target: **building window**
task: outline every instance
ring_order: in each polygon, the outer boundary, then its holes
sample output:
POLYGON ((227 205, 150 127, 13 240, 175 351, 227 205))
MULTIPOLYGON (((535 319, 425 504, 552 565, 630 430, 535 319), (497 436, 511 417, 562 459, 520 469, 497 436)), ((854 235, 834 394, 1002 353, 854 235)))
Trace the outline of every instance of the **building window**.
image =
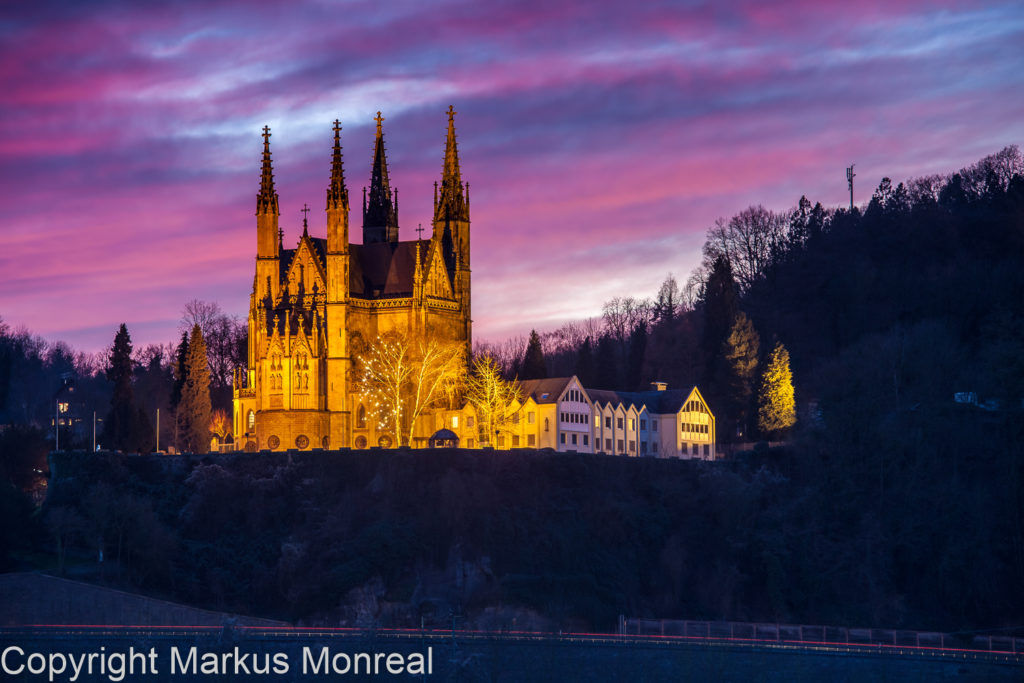
POLYGON ((549 419, 545 417, 544 422, 544 431, 547 432, 549 431, 549 419))
POLYGON ((452 427, 456 429, 458 428, 459 424, 459 417, 460 416, 456 415, 452 417, 452 427))
POLYGON ((505 439, 504 435, 499 435, 497 438, 497 447, 502 450, 505 446, 505 439))
POLYGON ((623 426, 623 418, 619 417, 618 419, 617 417, 617 428, 622 430, 623 426))
POLYGON ((474 426, 474 417, 472 416, 467 416, 466 425, 466 426, 470 428, 474 426))
POLYGON ((515 447, 519 447, 520 445, 520 436, 518 435, 513 435, 512 438, 512 446, 515 447))
POLYGON ((357 417, 356 424, 357 428, 364 429, 366 428, 366 410, 364 405, 360 404, 357 411, 357 417))
POLYGON ((652 431, 657 432, 658 430, 658 421, 656 420, 652 420, 652 431))
POLYGON ((708 443, 703 446, 703 452, 704 456, 708 456, 710 455, 710 451, 708 443))
POLYGON ((605 420, 605 426, 607 429, 611 429, 612 425, 612 421, 611 417, 606 417, 605 420))
POLYGON ((534 412, 529 412, 527 415, 527 420, 528 424, 533 424, 536 422, 535 417, 536 417, 534 412))
POLYGON ((520 415, 518 411, 513 414, 513 418, 512 420, 513 424, 518 425, 520 421, 520 415))
POLYGON ((529 434, 527 438, 527 440, 528 446, 532 447, 536 445, 536 439, 534 434, 529 434))
POLYGON ((652 452, 655 454, 659 453, 658 452, 658 441, 657 443, 656 441, 652 443, 652 452))
POLYGON ((606 438, 605 441, 605 450, 610 452, 612 449, 612 441, 610 438, 606 438))
POLYGON ((645 441, 641 441, 641 451, 642 455, 647 453, 647 442, 645 441))
POLYGON ((248 430, 253 430, 255 426, 255 415, 254 411, 250 410, 248 414, 247 419, 248 430))
POLYGON ((561 433, 560 436, 560 442, 563 444, 567 443, 566 442, 565 433, 561 433))
POLYGON ((629 428, 632 432, 635 428, 636 422, 634 418, 630 418, 629 421, 629 428))
POLYGON ((698 444, 694 443, 692 446, 692 454, 694 455, 698 455, 699 453, 699 448, 698 444))
POLYGON ((686 455, 688 451, 688 444, 684 442, 681 445, 680 450, 683 455, 686 455))
POLYGON ((474 439, 472 438, 468 438, 466 442, 467 448, 471 448, 470 449, 474 448, 474 439))
POLYGON ((572 445, 577 445, 577 433, 576 435, 575 433, 571 435, 571 441, 572 445))
POLYGON ((587 446, 588 444, 589 446, 589 435, 585 435, 587 434, 583 435, 583 445, 587 446))
POLYGON ((645 419, 641 419, 640 426, 641 424, 641 430, 646 430, 647 428, 647 422, 645 419))
POLYGON ((636 452, 636 443, 634 440, 630 440, 629 443, 629 450, 632 454, 632 452, 636 452))
POLYGON ((624 450, 623 445, 624 443, 622 439, 618 439, 620 440, 617 440, 617 451, 619 452, 623 452, 624 450))
POLYGON ((368 441, 365 436, 359 435, 361 436, 356 437, 355 442, 355 447, 358 449, 366 449, 368 441))

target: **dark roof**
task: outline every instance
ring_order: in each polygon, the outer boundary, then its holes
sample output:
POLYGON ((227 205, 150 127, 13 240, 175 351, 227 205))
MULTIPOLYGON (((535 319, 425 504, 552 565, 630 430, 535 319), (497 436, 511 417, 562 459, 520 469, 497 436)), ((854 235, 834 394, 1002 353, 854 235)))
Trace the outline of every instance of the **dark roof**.
MULTIPOLYGON (((350 294, 361 298, 396 297, 413 296, 417 240, 394 243, 382 242, 367 244, 349 244, 350 257, 349 282, 350 294)), ((286 280, 288 271, 298 249, 281 249, 279 258, 281 283, 286 280)), ((309 238, 314 255, 326 270, 326 238, 309 238)), ((421 260, 425 259, 429 243, 421 243, 421 260)))
POLYGON ((555 403, 573 377, 561 377, 559 378, 552 378, 532 380, 525 380, 520 382, 524 401, 529 397, 533 397, 534 401, 539 404, 548 403, 555 403))
MULTIPOLYGON (((350 280, 349 285, 351 295, 363 298, 394 297, 411 296, 413 292, 417 240, 395 243, 381 242, 366 244, 350 244, 350 280)), ((421 246, 421 259, 425 254, 427 244, 421 246)))
POLYGON ((593 401, 603 404, 616 404, 621 403, 627 407, 632 404, 638 407, 646 406, 649 413, 665 414, 678 412, 689 396, 692 390, 683 390, 679 389, 659 391, 632 392, 588 389, 587 393, 593 401))

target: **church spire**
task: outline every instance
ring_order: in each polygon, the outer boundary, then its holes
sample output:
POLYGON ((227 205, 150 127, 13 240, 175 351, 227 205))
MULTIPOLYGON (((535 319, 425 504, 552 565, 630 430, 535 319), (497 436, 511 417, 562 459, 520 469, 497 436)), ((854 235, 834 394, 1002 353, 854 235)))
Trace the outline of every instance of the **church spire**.
POLYGON ((449 105, 448 113, 448 126, 445 153, 439 199, 435 203, 435 221, 440 222, 456 220, 468 220, 460 169, 454 121, 455 112, 453 106, 449 105))
POLYGON ((262 162, 260 191, 257 198, 257 213, 272 213, 279 216, 279 209, 278 196, 274 187, 273 174, 269 141, 271 134, 268 126, 264 126, 263 131, 264 145, 262 162))
POLYGON ((363 228, 364 235, 363 239, 364 243, 388 241, 389 242, 398 242, 397 210, 394 201, 389 179, 382 127, 383 116, 378 110, 376 118, 376 139, 369 195, 364 207, 363 228))
POLYGON ((327 193, 327 210, 347 208, 349 200, 344 178, 343 159, 340 138, 341 125, 337 118, 334 122, 334 140, 332 158, 330 183, 327 193))

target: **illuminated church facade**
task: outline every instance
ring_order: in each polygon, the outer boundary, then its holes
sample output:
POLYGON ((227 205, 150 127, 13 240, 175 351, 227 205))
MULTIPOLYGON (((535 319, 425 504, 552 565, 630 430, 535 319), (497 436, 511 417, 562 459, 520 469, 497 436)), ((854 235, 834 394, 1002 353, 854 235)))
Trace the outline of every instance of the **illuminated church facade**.
MULTIPOLYGON (((467 184, 462 184, 454 123, 454 112, 450 106, 441 180, 435 184, 432 230, 428 239, 399 240, 398 192, 390 186, 380 111, 376 119, 376 136, 370 186, 362 191, 362 243, 350 243, 350 199, 345 180, 339 122, 335 121, 329 181, 326 192, 326 238, 310 236, 306 218, 296 247, 285 250, 279 223, 279 199, 274 187, 269 128, 265 127, 260 188, 256 203, 256 263, 248 317, 248 365, 234 376, 234 443, 239 451, 392 446, 396 435, 379 430, 371 408, 361 397, 354 364, 361 350, 380 335, 396 331, 412 342, 428 339, 471 345, 470 209, 467 184)), ((426 419, 416 438, 425 441, 434 420, 426 419)))

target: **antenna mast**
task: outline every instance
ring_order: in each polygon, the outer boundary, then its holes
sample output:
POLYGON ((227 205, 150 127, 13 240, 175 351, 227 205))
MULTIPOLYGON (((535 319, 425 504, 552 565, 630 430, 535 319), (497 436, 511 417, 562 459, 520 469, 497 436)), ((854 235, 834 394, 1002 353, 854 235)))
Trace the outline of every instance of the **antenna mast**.
POLYGON ((851 164, 851 166, 846 168, 846 172, 850 194, 850 211, 852 212, 854 207, 853 190, 854 185, 853 180, 855 176, 854 170, 854 164, 851 164))

